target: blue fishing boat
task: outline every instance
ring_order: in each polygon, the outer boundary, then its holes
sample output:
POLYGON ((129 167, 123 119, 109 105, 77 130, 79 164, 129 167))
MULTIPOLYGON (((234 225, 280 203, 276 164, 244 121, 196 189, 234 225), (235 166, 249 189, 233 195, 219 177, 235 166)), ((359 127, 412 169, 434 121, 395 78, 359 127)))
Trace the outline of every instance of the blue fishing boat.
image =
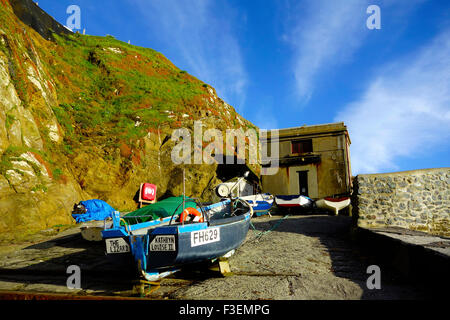
POLYGON ((112 227, 101 232, 105 240, 107 254, 131 253, 141 276, 150 281, 155 281, 179 270, 184 265, 219 258, 232 252, 241 245, 247 234, 253 210, 251 205, 243 199, 229 199, 207 206, 202 205, 191 198, 177 197, 161 205, 162 201, 147 207, 156 206, 156 210, 147 209, 151 214, 141 215, 140 209, 133 213, 120 217, 119 211, 114 213, 112 227), (167 215, 167 210, 178 200, 179 204, 171 215, 167 215))
POLYGON ((240 197, 240 199, 244 199, 245 200, 253 207, 253 211, 256 216, 261 216, 266 214, 270 215, 269 211, 272 207, 274 202, 274 198, 271 194, 267 193, 263 193, 265 194, 259 194, 251 195, 240 197))
POLYGON ((247 194, 241 194, 240 187, 241 182, 245 180, 249 175, 249 171, 245 172, 243 177, 241 177, 235 182, 231 184, 223 183, 219 184, 215 189, 217 195, 223 199, 232 197, 235 192, 237 193, 235 196, 246 201, 251 205, 256 216, 260 216, 268 213, 274 202, 274 198, 271 194, 267 193, 261 194, 247 194))

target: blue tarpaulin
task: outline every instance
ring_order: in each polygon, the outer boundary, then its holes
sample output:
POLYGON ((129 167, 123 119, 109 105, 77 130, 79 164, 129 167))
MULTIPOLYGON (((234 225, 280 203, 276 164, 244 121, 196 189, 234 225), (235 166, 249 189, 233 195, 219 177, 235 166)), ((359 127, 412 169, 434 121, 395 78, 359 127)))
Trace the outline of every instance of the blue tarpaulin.
POLYGON ((112 217, 112 213, 116 210, 104 201, 96 199, 81 201, 80 204, 84 205, 87 210, 85 214, 72 214, 72 216, 76 221, 78 223, 90 221, 95 220, 103 220, 109 217, 112 217))

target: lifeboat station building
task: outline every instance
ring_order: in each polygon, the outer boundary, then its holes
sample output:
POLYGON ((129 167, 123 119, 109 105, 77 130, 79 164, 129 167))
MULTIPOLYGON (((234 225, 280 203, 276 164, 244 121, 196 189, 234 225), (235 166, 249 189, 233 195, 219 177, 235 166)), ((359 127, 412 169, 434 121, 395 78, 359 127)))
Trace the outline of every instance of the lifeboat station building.
MULTIPOLYGON (((273 158, 270 152, 272 143, 277 142, 279 147, 278 158, 278 171, 273 175, 262 175, 262 191, 277 195, 305 195, 313 199, 328 197, 341 197, 350 195, 352 184, 349 148, 351 143, 347 128, 343 122, 304 126, 282 129, 278 130, 278 138, 270 136, 270 130, 268 134, 267 145, 262 147, 268 150, 269 158, 273 158)), ((270 166, 262 163, 262 168, 270 166)))

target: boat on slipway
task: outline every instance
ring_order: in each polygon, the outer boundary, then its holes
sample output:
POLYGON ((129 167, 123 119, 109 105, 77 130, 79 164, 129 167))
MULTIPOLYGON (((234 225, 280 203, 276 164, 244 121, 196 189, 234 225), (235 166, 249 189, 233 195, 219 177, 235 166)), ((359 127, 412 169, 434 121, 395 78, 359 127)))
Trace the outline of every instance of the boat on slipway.
POLYGON ((338 215, 339 210, 343 209, 350 205, 350 198, 348 197, 336 198, 327 197, 325 198, 316 200, 316 206, 319 208, 327 210, 332 212, 336 215, 338 215))
POLYGON ((227 183, 222 183, 218 185, 215 189, 217 195, 223 199, 230 198, 234 196, 238 198, 247 201, 251 205, 256 216, 260 216, 268 213, 272 206, 274 201, 274 197, 269 193, 259 194, 251 194, 241 195, 240 192, 239 187, 242 181, 243 181, 250 175, 248 170, 243 176, 238 179, 235 183, 231 185, 227 183), (236 195, 233 194, 236 193, 236 195))
POLYGON ((182 197, 173 197, 142 208, 121 217, 119 212, 114 213, 111 228, 103 230, 102 235, 105 240, 107 254, 131 254, 141 276, 150 281, 156 281, 179 270, 184 265, 218 258, 232 254, 242 243, 247 235, 253 210, 252 206, 246 201, 242 199, 228 199, 206 206, 191 198, 187 198, 182 197))
POLYGON ((253 208, 254 214, 257 216, 261 216, 266 214, 270 215, 269 211, 272 207, 274 202, 274 196, 268 193, 263 193, 265 194, 259 194, 251 195, 240 197, 240 199, 242 199, 248 202, 253 208))
POLYGON ((314 201, 310 198, 306 196, 302 195, 276 195, 275 198, 275 202, 278 207, 285 208, 301 208, 306 209, 313 208, 314 204, 314 201))

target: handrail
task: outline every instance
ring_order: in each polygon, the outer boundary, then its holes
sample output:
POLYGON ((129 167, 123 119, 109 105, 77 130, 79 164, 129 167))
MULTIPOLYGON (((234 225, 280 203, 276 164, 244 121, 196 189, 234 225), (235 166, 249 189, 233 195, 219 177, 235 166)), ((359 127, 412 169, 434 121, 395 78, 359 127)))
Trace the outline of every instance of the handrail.
POLYGON ((184 200, 183 198, 182 203, 180 203, 174 211, 174 213, 173 213, 169 222, 169 225, 173 224, 172 223, 173 218, 179 207, 184 204, 184 200))
POLYGON ((209 217, 206 212, 204 208, 204 206, 202 202, 197 198, 192 198, 199 206, 201 212, 203 216, 203 221, 210 223, 209 222, 209 217))
POLYGON ((130 232, 128 223, 124 220, 126 219, 120 218, 121 219, 119 220, 124 222, 125 231, 129 234, 130 232))

